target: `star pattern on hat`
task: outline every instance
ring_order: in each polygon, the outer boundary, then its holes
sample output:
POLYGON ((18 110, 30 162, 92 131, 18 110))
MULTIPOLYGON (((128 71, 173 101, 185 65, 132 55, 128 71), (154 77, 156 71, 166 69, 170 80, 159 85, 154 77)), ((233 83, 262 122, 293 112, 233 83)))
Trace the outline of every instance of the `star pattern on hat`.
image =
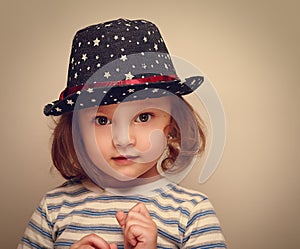
POLYGON ((104 75, 104 77, 108 79, 111 75, 110 72, 105 72, 104 75))
MULTIPOLYGON (((177 75, 165 44, 156 26, 150 22, 143 20, 133 20, 119 19, 114 21, 90 26, 77 32, 73 40, 68 73, 67 94, 63 95, 63 99, 54 102, 48 105, 47 113, 54 115, 58 115, 66 111, 71 110, 77 105, 83 108, 90 106, 99 105, 99 91, 104 97, 102 104, 120 103, 125 98, 132 99, 136 99, 140 98, 137 92, 143 90, 143 96, 157 96, 170 94, 170 91, 177 94, 185 94, 191 90, 178 80, 171 86, 172 82, 166 85, 163 84, 159 87, 151 82, 147 82, 143 81, 144 87, 136 86, 130 84, 126 87, 120 87, 115 91, 108 90, 117 82, 130 81, 140 78, 142 79, 147 78, 151 75, 155 76, 172 75, 177 75), (100 82, 109 82, 109 87, 97 90, 93 85, 100 82), (85 84, 89 84, 89 86, 82 89, 85 84), (73 88, 78 90, 68 91, 73 88)), ((198 80, 190 83, 195 89, 199 84, 198 80)))
POLYGON ((129 73, 125 73, 126 80, 129 80, 133 78, 134 77, 131 72, 127 72, 129 73))
POLYGON ((99 46, 100 41, 97 36, 95 40, 93 40, 94 47, 95 46, 99 46))
MULTIPOLYGON (((156 52, 167 53, 167 49, 162 40, 160 35, 155 26, 148 22, 141 20, 134 21, 134 24, 130 21, 121 18, 118 22, 112 22, 101 25, 91 26, 77 33, 73 42, 72 51, 71 67, 69 67, 69 80, 72 85, 78 85, 86 82, 87 78, 104 65, 117 58, 124 62, 128 62, 128 55, 134 52, 138 53, 139 51, 143 56, 147 52, 156 52), (131 31, 134 30, 141 30, 140 25, 146 25, 149 30, 145 30, 139 34, 131 31), (118 51, 115 49, 116 45, 120 47, 118 51), (79 52, 81 52, 80 59, 78 56, 79 52), (115 51, 115 53, 109 53, 109 51, 115 51), (134 42, 135 46, 130 45, 134 42), (89 33, 85 32, 89 29, 89 33), (159 46, 158 44, 163 44, 159 46)), ((153 68, 152 64, 146 65, 144 63, 141 68, 153 68)), ((105 75, 105 81, 111 76, 105 75)))
POLYGON ((125 55, 121 55, 120 61, 121 59, 123 62, 127 60, 127 56, 125 55))

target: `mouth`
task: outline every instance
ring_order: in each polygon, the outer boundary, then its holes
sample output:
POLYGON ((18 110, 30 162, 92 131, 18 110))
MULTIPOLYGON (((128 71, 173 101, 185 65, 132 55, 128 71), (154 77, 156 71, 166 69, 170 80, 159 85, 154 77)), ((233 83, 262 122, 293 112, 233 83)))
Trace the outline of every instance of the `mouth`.
POLYGON ((112 160, 120 164, 127 164, 131 163, 135 161, 139 158, 138 156, 124 155, 119 155, 121 156, 113 157, 112 156, 112 160))

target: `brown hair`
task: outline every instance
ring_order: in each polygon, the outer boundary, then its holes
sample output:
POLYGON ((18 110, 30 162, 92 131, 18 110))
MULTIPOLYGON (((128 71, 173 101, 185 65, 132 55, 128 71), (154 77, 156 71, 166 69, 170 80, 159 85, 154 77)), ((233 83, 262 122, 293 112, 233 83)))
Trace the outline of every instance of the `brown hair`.
POLYGON ((196 155, 200 155, 204 152, 206 143, 205 128, 204 122, 198 114, 188 102, 181 97, 177 98, 172 98, 171 103, 173 108, 171 120, 169 127, 169 134, 167 140, 167 153, 166 158, 162 161, 161 166, 163 171, 167 171, 170 173, 174 173, 179 172, 189 165, 192 160, 196 155), (179 124, 173 117, 173 116, 178 118, 179 124))
POLYGON ((73 141, 72 128, 72 124, 73 112, 68 112, 61 115, 56 123, 56 127, 54 128, 52 140, 52 146, 51 153, 53 164, 65 179, 81 178, 85 178, 86 175, 80 164, 77 156, 75 150, 73 141))
MULTIPOLYGON (((197 154, 201 155, 205 148, 206 140, 205 131, 204 133, 205 127, 203 121, 190 105, 182 98, 175 98, 181 100, 185 103, 184 108, 173 108, 177 110, 177 115, 180 115, 182 120, 189 120, 189 122, 184 122, 183 127, 178 124, 172 115, 170 124, 168 128, 169 132, 168 131, 167 144, 168 152, 166 157, 162 162, 161 166, 164 171, 168 170, 175 173, 185 168, 197 154), (181 130, 184 131, 182 135, 181 130)), ((72 132, 72 126, 73 112, 69 112, 61 115, 57 121, 52 136, 52 148, 51 153, 53 164, 65 179, 77 179, 86 178, 87 176, 80 164, 75 150, 72 132)))

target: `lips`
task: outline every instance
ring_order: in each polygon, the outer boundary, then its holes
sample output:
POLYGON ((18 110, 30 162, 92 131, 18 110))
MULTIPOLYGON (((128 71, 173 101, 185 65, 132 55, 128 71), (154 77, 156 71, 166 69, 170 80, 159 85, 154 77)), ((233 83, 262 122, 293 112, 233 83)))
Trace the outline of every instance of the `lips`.
POLYGON ((123 163, 130 163, 135 161, 138 157, 139 156, 123 155, 119 155, 121 156, 113 157, 112 156, 112 160, 116 161, 114 162, 123 163))

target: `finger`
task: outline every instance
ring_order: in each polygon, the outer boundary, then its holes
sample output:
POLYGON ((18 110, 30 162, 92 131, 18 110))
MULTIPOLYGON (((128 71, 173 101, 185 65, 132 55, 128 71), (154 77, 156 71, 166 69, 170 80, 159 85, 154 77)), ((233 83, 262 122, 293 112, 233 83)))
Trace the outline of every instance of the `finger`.
MULTIPOLYGON (((85 236, 75 243, 74 243, 70 249, 78 249, 82 246, 92 246, 89 248, 102 249, 111 249, 109 244, 103 239, 95 234, 90 234, 85 236)), ((90 247, 85 247, 88 248, 90 247)))
POLYGON ((132 245, 130 246, 135 247, 139 241, 140 239, 140 233, 141 233, 143 232, 141 230, 136 228, 136 226, 129 226, 131 227, 127 229, 126 233, 126 237, 125 242, 127 245, 132 245), (139 233, 137 233, 137 231, 139 232, 141 232, 139 233))
POLYGON ((124 212, 125 211, 118 211, 116 214, 116 218, 118 222, 122 229, 124 229, 125 223, 127 216, 124 212))
MULTIPOLYGON (((132 246, 132 247, 136 247, 139 245, 152 245, 156 244, 157 238, 157 234, 155 229, 148 228, 139 226, 140 225, 133 225, 128 229, 127 234, 125 241, 125 244, 128 244, 132 246)), ((155 247, 150 247, 153 248, 155 247)))
POLYGON ((132 212, 136 212, 140 213, 146 217, 150 218, 151 217, 148 210, 145 205, 144 203, 138 203, 128 211, 130 212, 128 213, 132 212))
POLYGON ((156 242, 157 236, 157 227, 155 222, 150 218, 144 216, 143 214, 135 212, 129 212, 126 219, 125 225, 123 228, 124 239, 125 245, 127 244, 132 245, 124 249, 128 248, 135 247, 139 244, 145 244, 149 243, 153 244, 156 242))
POLYGON ((110 248, 111 249, 118 249, 117 245, 115 243, 111 243, 109 244, 110 248))
POLYGON ((150 216, 148 217, 147 215, 147 217, 143 214, 135 212, 129 212, 127 216, 125 222, 125 227, 128 227, 132 225, 139 225, 144 227, 153 226, 154 221, 153 220, 150 216))

